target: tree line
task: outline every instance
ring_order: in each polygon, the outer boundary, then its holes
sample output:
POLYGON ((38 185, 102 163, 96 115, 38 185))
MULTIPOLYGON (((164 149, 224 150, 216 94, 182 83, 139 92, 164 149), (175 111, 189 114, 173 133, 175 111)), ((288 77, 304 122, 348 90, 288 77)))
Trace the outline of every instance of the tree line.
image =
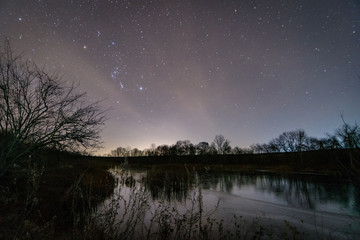
POLYGON ((161 156, 184 155, 205 155, 228 154, 235 154, 244 153, 249 149, 242 149, 238 147, 232 148, 229 140, 224 138, 224 136, 220 134, 216 135, 213 142, 209 144, 208 142, 203 141, 196 144, 191 143, 190 140, 178 140, 175 144, 171 145, 167 145, 165 144, 157 146, 155 144, 151 144, 149 148, 142 150, 135 148, 125 147, 119 147, 111 151, 108 156, 116 157, 139 156, 161 156))
POLYGON ((290 131, 282 133, 278 137, 274 138, 267 143, 261 144, 254 144, 250 147, 253 153, 265 153, 288 152, 292 152, 311 151, 318 150, 341 149, 353 149, 360 148, 360 128, 356 123, 352 125, 344 121, 343 120, 343 125, 337 129, 335 131, 333 134, 327 134, 327 136, 323 138, 310 137, 306 134, 304 130, 300 129, 294 131, 290 131))
POLYGON ((323 138, 309 137, 303 129, 299 129, 292 131, 287 131, 274 138, 267 143, 258 144, 253 144, 248 148, 242 148, 237 146, 233 147, 230 145, 230 141, 221 134, 215 136, 214 140, 210 143, 203 141, 196 144, 191 143, 189 140, 180 140, 172 145, 167 145, 165 144, 157 146, 155 144, 151 144, 150 148, 139 150, 138 148, 124 147, 119 147, 111 151, 108 155, 112 157, 149 156, 163 156, 186 155, 205 155, 248 154, 267 153, 296 152, 335 149, 353 149, 360 148, 360 127, 356 123, 352 125, 344 121, 343 120, 343 125, 337 129, 333 134, 327 134, 327 136, 323 138))

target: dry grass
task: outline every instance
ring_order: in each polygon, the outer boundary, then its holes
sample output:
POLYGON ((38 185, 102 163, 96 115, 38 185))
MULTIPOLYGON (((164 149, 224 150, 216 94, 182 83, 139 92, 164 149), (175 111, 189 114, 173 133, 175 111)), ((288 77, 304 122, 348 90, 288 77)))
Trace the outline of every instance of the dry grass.
POLYGON ((0 211, 0 239, 52 239, 55 237, 62 239, 70 239, 74 232, 84 224, 83 217, 101 202, 112 194, 115 184, 114 177, 106 170, 112 165, 103 163, 98 163, 80 157, 53 153, 39 157, 34 155, 31 159, 27 159, 25 164, 10 172, 0 180, 1 184, 0 211))

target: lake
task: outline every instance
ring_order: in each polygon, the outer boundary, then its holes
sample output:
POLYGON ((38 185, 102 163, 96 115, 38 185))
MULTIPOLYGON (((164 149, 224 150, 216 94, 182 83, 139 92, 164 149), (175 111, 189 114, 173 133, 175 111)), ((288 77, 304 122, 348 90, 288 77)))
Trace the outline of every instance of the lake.
MULTIPOLYGON (((194 170, 185 167, 173 166, 162 167, 158 166, 149 168, 118 168, 110 170, 118 178, 118 185, 112 197, 106 201, 99 211, 105 216, 112 215, 112 221, 105 224, 110 227, 109 234, 113 234, 124 239, 158 239, 165 235, 164 239, 174 238, 183 239, 236 239, 288 239, 356 239, 360 234, 360 191, 346 179, 336 176, 328 176, 277 174, 268 172, 212 171, 206 168, 194 170)), ((106 221, 104 216, 100 221, 103 225, 106 221)))

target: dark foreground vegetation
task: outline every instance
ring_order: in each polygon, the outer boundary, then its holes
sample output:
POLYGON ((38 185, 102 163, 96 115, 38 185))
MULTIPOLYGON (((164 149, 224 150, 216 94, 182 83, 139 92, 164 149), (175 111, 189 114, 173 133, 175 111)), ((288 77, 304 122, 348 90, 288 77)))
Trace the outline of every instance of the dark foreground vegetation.
POLYGON ((95 225, 85 233, 84 230, 85 225, 89 226, 90 223, 85 223, 85 217, 93 211, 96 207, 99 204, 112 194, 115 186, 115 182, 113 177, 107 170, 112 166, 110 162, 99 161, 72 154, 55 152, 44 152, 40 155, 32 156, 32 158, 25 161, 23 166, 17 168, 0 177, 0 239, 86 239, 86 235, 91 233, 95 240, 99 238, 97 236, 102 230, 97 230, 95 225))

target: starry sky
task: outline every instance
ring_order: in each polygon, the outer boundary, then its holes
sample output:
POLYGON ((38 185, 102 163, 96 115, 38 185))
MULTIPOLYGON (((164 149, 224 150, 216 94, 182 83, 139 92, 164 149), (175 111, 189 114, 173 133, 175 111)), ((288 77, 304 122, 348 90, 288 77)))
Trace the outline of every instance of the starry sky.
POLYGON ((195 144, 201 141, 211 142, 216 134, 222 134, 231 141, 232 146, 247 147, 254 143, 267 142, 283 132, 303 128, 309 136, 324 137, 342 124, 341 113, 349 123, 360 122, 360 1, 348 0, 221 0, 125 0, 0 0, 0 39, 8 37, 14 51, 44 67, 49 72, 59 71, 65 81, 79 83, 79 91, 87 92, 89 102, 101 100, 103 108, 109 109, 107 114, 109 118, 102 133, 104 148, 98 154, 107 153, 119 146, 143 149, 155 144, 172 144, 179 140, 189 140, 195 144))

